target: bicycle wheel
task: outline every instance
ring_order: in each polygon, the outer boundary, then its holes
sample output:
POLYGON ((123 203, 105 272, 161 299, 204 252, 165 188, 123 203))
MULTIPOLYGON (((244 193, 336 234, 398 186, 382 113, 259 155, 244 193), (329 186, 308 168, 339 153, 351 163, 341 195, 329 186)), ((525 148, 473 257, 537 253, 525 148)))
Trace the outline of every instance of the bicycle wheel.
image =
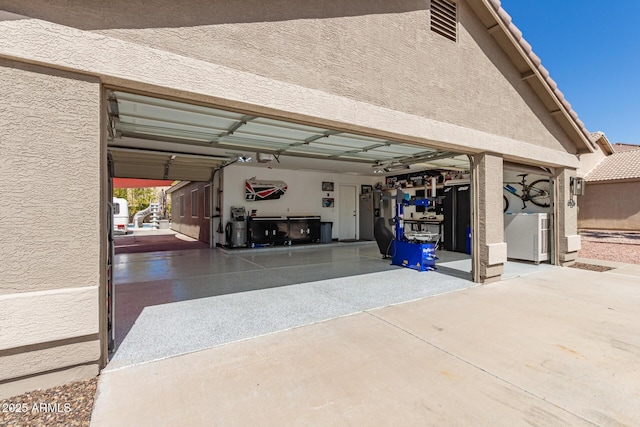
POLYGON ((504 194, 503 197, 503 213, 506 213, 509 207, 509 203, 508 199, 504 194))
POLYGON ((528 200, 534 204, 540 207, 549 207, 551 203, 551 194, 549 188, 549 180, 540 179, 535 181, 528 187, 527 192, 528 200))

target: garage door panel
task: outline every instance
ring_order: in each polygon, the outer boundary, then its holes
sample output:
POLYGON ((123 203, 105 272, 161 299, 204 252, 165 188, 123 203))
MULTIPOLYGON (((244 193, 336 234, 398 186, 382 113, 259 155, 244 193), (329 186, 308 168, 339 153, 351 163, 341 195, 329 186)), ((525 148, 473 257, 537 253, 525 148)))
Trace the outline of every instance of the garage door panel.
POLYGON ((122 103, 119 111, 122 116, 131 118, 131 122, 135 124, 135 120, 149 120, 156 124, 179 124, 201 128, 217 130, 219 132, 225 131, 235 123, 237 122, 237 118, 230 118, 218 117, 210 114, 196 113, 193 112, 189 113, 177 111, 166 107, 148 106, 141 105, 139 106, 129 103, 122 103))
POLYGON ((114 173, 115 177, 124 178, 133 178, 156 179, 164 179, 164 167, 161 167, 150 165, 122 164, 115 164, 114 169, 114 173))
POLYGON ((209 181, 211 176, 211 168, 202 168, 180 167, 171 167, 168 174, 168 179, 173 180, 196 181, 209 181))
POLYGON ((213 170, 223 162, 218 158, 186 154, 157 152, 115 147, 109 150, 114 163, 114 176, 124 178, 140 178, 197 181, 208 181, 213 170))

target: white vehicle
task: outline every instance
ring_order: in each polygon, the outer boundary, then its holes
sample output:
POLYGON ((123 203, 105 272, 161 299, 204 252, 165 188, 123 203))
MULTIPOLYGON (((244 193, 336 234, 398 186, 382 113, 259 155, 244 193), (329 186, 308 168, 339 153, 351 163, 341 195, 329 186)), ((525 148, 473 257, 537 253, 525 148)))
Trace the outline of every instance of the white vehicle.
POLYGON ((114 197, 113 200, 113 220, 114 232, 126 234, 128 233, 129 216, 128 203, 126 199, 114 197))

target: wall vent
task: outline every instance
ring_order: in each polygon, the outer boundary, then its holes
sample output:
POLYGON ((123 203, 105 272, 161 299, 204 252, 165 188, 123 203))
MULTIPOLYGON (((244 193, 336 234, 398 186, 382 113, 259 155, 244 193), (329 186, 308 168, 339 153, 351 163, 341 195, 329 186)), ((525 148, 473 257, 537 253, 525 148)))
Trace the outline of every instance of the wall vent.
POLYGON ((431 0, 431 21, 430 26, 431 30, 450 40, 455 41, 457 40, 457 6, 455 2, 447 0, 431 0))

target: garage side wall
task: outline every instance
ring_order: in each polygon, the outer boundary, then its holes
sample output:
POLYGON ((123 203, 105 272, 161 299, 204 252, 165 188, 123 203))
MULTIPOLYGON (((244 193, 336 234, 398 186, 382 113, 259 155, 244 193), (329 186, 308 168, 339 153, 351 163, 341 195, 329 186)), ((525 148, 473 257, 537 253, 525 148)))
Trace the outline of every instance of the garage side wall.
POLYGON ((640 230, 640 181, 589 183, 587 184, 584 196, 578 197, 578 228, 583 229, 597 229, 630 230, 635 231, 640 230))
POLYGON ((97 375, 100 350, 98 335, 99 320, 100 242, 100 83, 96 80, 8 61, 0 60, 0 91, 2 98, 0 105, 0 175, 4 203, 0 205, 0 359, 0 398, 13 395, 26 390, 97 375))
MULTIPOLYGON (((244 206, 249 213, 253 209, 257 210, 257 216, 274 216, 317 215, 321 217, 321 221, 333 223, 332 230, 332 239, 338 239, 340 218, 339 213, 339 194, 341 185, 351 185, 356 187, 356 193, 360 194, 362 185, 374 186, 377 182, 383 182, 383 177, 372 177, 313 171, 296 171, 245 166, 233 166, 224 169, 224 208, 221 213, 225 225, 230 218, 230 206, 244 206), (287 184, 288 190, 279 200, 245 201, 245 180, 253 176, 260 180, 282 180, 287 184), (322 182, 333 182, 335 191, 322 191, 322 182), (323 198, 332 198, 335 204, 331 207, 323 207, 323 198)), ((358 203, 356 205, 357 216, 360 215, 358 203)))
POLYGON ((210 184, 201 182, 194 182, 171 193, 171 204, 172 208, 171 217, 171 229, 188 236, 199 240, 208 243, 210 242, 210 228, 209 224, 210 218, 205 217, 205 191, 210 192, 210 184), (180 195, 184 196, 184 215, 180 216, 180 195), (197 199, 197 205, 194 212, 192 209, 192 193, 197 199), (195 217, 192 213, 197 213, 195 217), (193 193, 194 189, 197 192, 193 193))

